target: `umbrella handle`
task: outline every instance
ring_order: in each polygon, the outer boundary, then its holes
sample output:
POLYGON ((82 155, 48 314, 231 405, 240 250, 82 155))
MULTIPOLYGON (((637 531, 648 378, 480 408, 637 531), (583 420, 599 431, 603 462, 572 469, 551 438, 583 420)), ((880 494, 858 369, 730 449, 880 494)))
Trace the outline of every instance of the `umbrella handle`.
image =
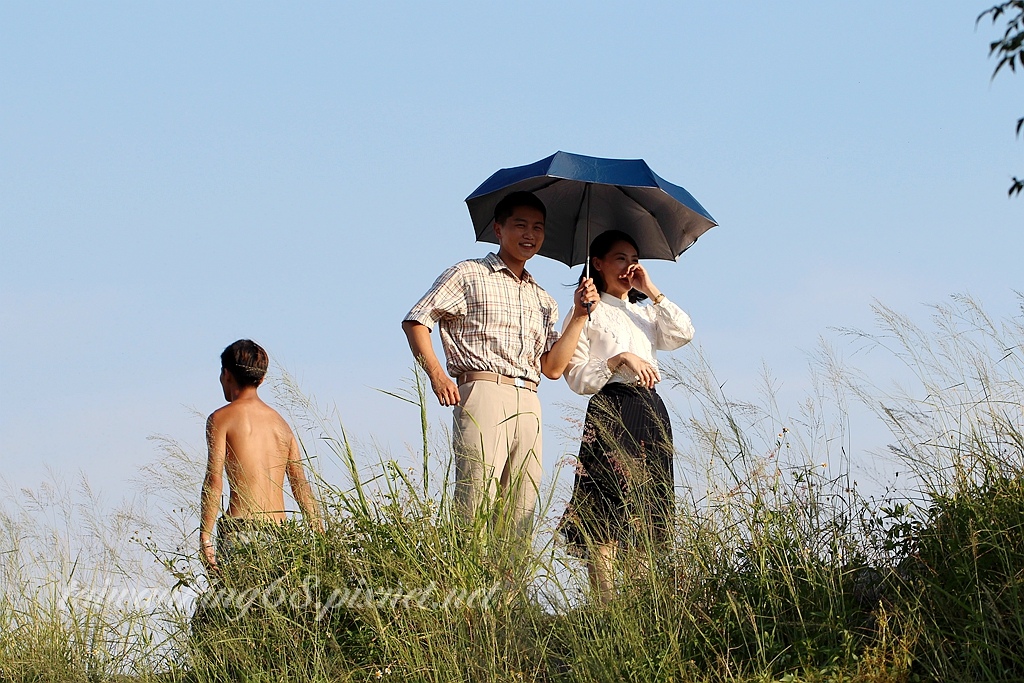
MULTIPOLYGON (((590 188, 590 183, 587 183, 585 187, 585 192, 587 196, 587 220, 586 224, 587 228, 586 243, 585 277, 590 278, 590 199, 591 195, 590 188)), ((586 305, 588 320, 589 322, 591 319, 591 308, 592 304, 589 301, 586 305)))
MULTIPOLYGON (((590 275, 589 243, 589 204, 588 206, 588 236, 587 257, 585 263, 585 268, 584 277, 589 279, 590 275)), ((592 302, 586 302, 585 305, 587 312, 588 321, 592 320, 591 319, 591 314, 592 302)))

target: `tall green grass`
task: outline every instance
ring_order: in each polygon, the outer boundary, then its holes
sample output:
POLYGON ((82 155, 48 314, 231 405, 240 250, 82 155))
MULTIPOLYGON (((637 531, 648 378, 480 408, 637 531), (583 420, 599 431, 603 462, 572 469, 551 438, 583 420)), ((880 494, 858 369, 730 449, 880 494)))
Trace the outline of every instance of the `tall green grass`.
POLYGON ((152 587, 163 584, 163 575, 142 548, 151 531, 136 500, 110 509, 90 488, 83 477, 73 486, 55 475, 36 490, 5 491, 0 516, 0 681, 35 681, 105 680, 115 676, 144 676, 169 653, 163 619, 175 608, 171 603, 162 608, 154 603, 152 587))
POLYGON ((282 376, 276 389, 302 441, 326 515, 327 533, 316 534, 298 520, 281 528, 275 540, 247 548, 211 582, 199 568, 195 531, 201 452, 164 438, 159 462, 144 473, 137 504, 109 511, 86 491, 6 492, 0 526, 0 680, 328 681, 405 680, 535 681, 1006 680, 1024 674, 1021 578, 1024 574, 1024 436, 1021 316, 994 322, 970 299, 956 298, 921 325, 879 305, 873 332, 847 331, 851 353, 884 353, 910 379, 901 385, 858 373, 834 348, 822 347, 805 398, 792 410, 780 410, 776 382, 767 375, 759 396, 742 400, 727 396, 702 353, 687 354, 667 373, 661 393, 677 407, 677 511, 672 542, 619 553, 617 598, 605 606, 589 599, 582 564, 565 553, 553 530, 564 492, 545 484, 537 539, 528 545, 491 533, 486 519, 463 520, 452 505, 448 440, 427 430, 425 386, 418 374, 395 398, 415 406, 424 435, 415 452, 396 456, 352 442, 340 424, 282 376), (858 405, 868 408, 893 434, 887 454, 857 454, 849 417, 858 405), (884 455, 910 476, 871 497, 861 493, 853 462, 884 455), (113 575, 119 585, 160 585, 176 598, 143 604, 117 604, 97 592, 113 575))
MULTIPOLYGON (((919 625, 914 670, 937 680, 1010 680, 1024 677, 1024 481, 1024 315, 995 320, 972 298, 959 295, 946 304, 933 306, 928 326, 920 325, 885 306, 876 306, 877 332, 846 331, 870 350, 884 350, 909 370, 915 382, 886 390, 853 371, 843 373, 845 388, 872 408, 894 436, 892 451, 916 476, 917 509, 890 510, 890 537, 898 540, 897 566, 901 579, 899 607, 914 612, 919 625)), ((1018 304, 1024 312, 1024 295, 1018 294, 1018 304)))

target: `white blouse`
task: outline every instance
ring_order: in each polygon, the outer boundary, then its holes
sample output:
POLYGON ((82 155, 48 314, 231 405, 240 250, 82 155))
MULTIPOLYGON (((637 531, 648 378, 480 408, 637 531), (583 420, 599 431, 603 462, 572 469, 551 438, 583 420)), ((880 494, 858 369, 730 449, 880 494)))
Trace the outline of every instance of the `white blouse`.
POLYGON ((586 322, 565 375, 566 380, 574 392, 584 395, 597 393, 609 382, 634 383, 635 375, 628 367, 622 366, 613 373, 608 367, 607 360, 623 352, 630 352, 645 360, 660 373, 656 356, 656 350, 670 351, 679 348, 693 339, 694 330, 689 316, 665 297, 659 304, 634 304, 601 292, 601 303, 593 307, 590 320, 586 322))

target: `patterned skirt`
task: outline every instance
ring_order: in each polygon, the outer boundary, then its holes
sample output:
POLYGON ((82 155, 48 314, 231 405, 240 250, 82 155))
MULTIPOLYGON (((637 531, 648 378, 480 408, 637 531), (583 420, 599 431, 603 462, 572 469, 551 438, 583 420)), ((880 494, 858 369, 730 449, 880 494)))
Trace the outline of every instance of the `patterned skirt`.
POLYGON ((652 542, 660 544, 669 538, 674 503, 673 446, 670 420, 666 407, 656 391, 620 383, 609 383, 589 401, 584 427, 572 496, 560 525, 560 530, 572 553, 586 557, 589 545, 616 542, 625 547, 641 547, 652 542))

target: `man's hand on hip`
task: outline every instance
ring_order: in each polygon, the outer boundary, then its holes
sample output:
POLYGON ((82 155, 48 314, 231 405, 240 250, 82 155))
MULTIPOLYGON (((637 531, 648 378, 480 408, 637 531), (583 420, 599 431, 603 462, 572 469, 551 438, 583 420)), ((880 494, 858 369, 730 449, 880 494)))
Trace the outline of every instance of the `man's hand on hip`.
POLYGON ((442 374, 435 376, 431 376, 430 379, 432 389, 439 401, 440 405, 445 407, 458 405, 460 398, 458 387, 450 378, 442 374))

